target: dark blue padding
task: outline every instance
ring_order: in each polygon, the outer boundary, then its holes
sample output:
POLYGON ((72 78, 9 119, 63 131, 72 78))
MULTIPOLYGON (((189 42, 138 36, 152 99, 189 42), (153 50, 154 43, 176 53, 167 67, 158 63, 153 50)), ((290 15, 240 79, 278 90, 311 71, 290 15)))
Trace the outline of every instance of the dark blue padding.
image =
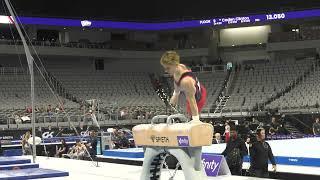
POLYGON ((139 152, 122 151, 112 150, 104 150, 103 153, 104 156, 120 157, 129 158, 142 158, 144 157, 144 153, 143 151, 139 152))
POLYGON ((23 152, 22 153, 22 149, 7 149, 9 150, 4 150, 3 152, 3 156, 22 156, 23 152))
POLYGON ((0 170, 9 170, 22 169, 35 168, 39 168, 39 164, 16 164, 14 165, 2 165, 0 166, 0 170))
POLYGON ((0 157, 0 165, 4 165, 17 164, 24 164, 31 163, 31 160, 29 159, 18 158, 12 157, 0 157))
MULTIPOLYGON (((291 157, 279 156, 275 156, 275 160, 277 164, 286 165, 303 166, 320 167, 320 158, 316 158, 298 157, 291 157)), ((244 158, 244 162, 249 162, 250 164, 250 158, 249 156, 245 156, 244 158)), ((221 154, 209 153, 203 153, 206 154, 219 155, 221 154)), ((269 163, 270 165, 270 162, 269 163)))
MULTIPOLYGON (((277 164, 287 165, 302 166, 320 167, 320 158, 316 158, 298 157, 291 157, 279 156, 275 156, 275 160, 277 164)), ((250 158, 251 157, 247 156, 244 158, 244 162, 250 162, 250 158)), ((269 163, 270 165, 270 162, 269 163)))
POLYGON ((32 169, 28 169, 10 170, 4 170, 0 171, 0 180, 3 179, 10 179, 19 180, 30 179, 43 178, 47 178, 60 177, 69 176, 69 173, 67 172, 58 171, 54 170, 37 168, 30 168, 32 169))

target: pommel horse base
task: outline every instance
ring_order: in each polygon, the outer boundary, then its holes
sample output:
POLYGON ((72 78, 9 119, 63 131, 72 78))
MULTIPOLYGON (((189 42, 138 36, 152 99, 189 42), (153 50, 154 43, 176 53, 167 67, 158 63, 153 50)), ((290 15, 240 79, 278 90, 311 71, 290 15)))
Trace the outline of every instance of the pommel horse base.
POLYGON ((212 143, 213 131, 213 127, 211 124, 199 122, 195 123, 185 122, 187 123, 173 123, 173 119, 178 118, 187 121, 187 119, 183 114, 170 115, 172 116, 162 115, 156 116, 151 120, 151 124, 144 124, 138 125, 133 128, 133 135, 136 145, 143 146, 144 148, 144 159, 142 171, 140 178, 140 180, 160 180, 163 165, 167 166, 164 159, 170 154, 176 157, 179 163, 177 165, 174 173, 169 180, 172 180, 180 164, 186 180, 204 180, 208 179, 203 166, 201 159, 202 146, 210 146, 212 143), (167 123, 154 124, 155 121, 161 119, 167 119, 167 123))

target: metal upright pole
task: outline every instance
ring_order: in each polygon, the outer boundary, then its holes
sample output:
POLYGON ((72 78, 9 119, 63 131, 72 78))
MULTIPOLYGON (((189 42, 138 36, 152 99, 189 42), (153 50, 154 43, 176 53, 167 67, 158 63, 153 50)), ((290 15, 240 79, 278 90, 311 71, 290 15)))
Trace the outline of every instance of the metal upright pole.
POLYGON ((32 127, 32 131, 33 143, 32 147, 33 151, 33 163, 35 163, 36 158, 36 154, 35 135, 35 120, 34 97, 34 80, 33 61, 34 61, 27 44, 19 25, 13 10, 10 4, 9 0, 5 0, 5 3, 9 11, 14 24, 20 36, 24 47, 24 51, 25 51, 29 69, 30 73, 31 81, 30 83, 31 87, 31 99, 32 117, 32 122, 31 120, 32 127))

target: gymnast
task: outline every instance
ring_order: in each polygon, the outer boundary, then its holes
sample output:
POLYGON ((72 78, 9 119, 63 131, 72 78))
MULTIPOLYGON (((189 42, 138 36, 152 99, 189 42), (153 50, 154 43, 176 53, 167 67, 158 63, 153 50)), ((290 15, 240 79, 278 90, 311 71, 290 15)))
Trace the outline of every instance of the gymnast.
POLYGON ((200 122, 200 118, 199 115, 206 102, 206 98, 207 94, 205 87, 198 81, 197 77, 193 74, 191 70, 187 68, 184 64, 180 64, 180 57, 178 53, 174 51, 166 51, 162 56, 160 62, 166 72, 172 76, 174 80, 174 91, 173 95, 170 100, 170 104, 173 106, 176 106, 180 93, 184 93, 186 97, 186 107, 188 114, 192 116, 192 122, 200 122))

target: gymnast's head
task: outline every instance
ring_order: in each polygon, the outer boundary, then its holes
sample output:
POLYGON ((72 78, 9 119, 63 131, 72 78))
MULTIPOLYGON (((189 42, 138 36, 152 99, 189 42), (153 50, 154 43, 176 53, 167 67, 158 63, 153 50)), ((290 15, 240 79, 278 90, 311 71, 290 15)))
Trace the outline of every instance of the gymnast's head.
POLYGON ((178 53, 174 51, 166 51, 162 56, 160 60, 161 65, 164 67, 165 72, 169 73, 170 75, 174 75, 175 72, 177 68, 180 63, 180 57, 178 53))

